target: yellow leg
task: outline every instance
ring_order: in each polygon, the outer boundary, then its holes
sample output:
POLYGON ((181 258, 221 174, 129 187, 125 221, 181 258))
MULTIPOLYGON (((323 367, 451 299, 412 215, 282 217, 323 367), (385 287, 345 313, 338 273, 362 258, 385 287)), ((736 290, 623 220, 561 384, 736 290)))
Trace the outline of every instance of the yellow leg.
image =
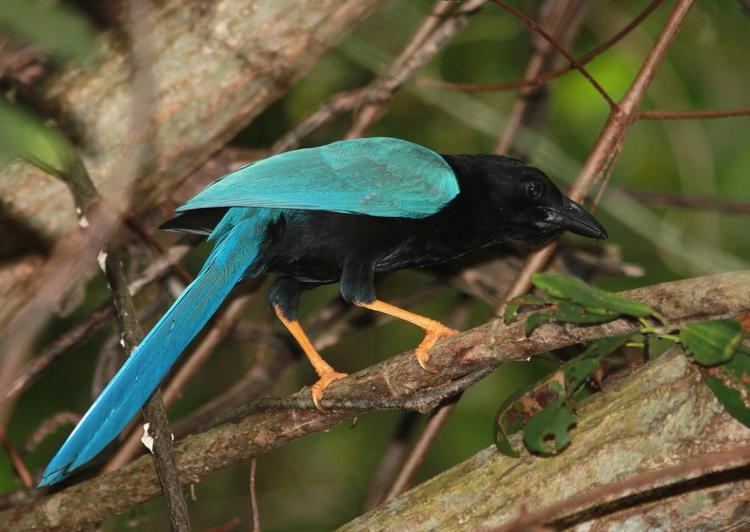
POLYGON ((360 306, 375 311, 383 313, 409 322, 425 330, 426 334, 423 340, 417 347, 415 351, 415 355, 418 362, 423 369, 427 371, 433 371, 428 367, 429 355, 429 351, 438 340, 457 334, 459 332, 448 327, 439 322, 421 315, 416 314, 379 300, 376 300, 371 303, 354 303, 360 306))
POLYGON ((318 375, 319 379, 311 388, 312 399, 317 409, 321 411, 324 411, 320 404, 325 388, 333 381, 344 378, 348 374, 335 371, 320 355, 314 347, 297 320, 288 320, 281 309, 274 304, 274 311, 277 316, 293 336, 303 350, 308 359, 318 375))

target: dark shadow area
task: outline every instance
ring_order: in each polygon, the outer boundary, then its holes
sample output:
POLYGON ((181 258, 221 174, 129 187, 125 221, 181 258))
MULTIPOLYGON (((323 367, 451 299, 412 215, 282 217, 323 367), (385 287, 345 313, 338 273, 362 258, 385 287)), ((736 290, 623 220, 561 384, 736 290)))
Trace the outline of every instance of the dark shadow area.
POLYGON ((26 221, 11 212, 6 204, 0 202, 0 237, 0 266, 26 256, 39 255, 47 255, 51 248, 52 242, 41 234, 26 221))
MULTIPOLYGON (((568 529, 578 524, 586 522, 592 519, 600 519, 605 516, 630 509, 684 495, 694 491, 702 490, 720 486, 726 484, 741 482, 750 479, 750 465, 724 471, 713 473, 694 479, 671 484, 631 495, 575 513, 564 518, 553 521, 549 524, 556 530, 568 529)), ((750 500, 741 507, 741 515, 747 515, 750 510, 750 500)), ((643 513, 643 507, 639 513, 643 513)))

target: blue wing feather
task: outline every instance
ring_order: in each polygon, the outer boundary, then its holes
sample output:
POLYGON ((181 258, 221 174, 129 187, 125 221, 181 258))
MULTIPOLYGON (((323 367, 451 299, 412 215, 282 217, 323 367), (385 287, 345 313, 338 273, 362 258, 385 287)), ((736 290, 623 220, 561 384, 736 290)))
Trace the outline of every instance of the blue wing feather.
POLYGON ((420 218, 434 214, 457 195, 459 190, 454 172, 440 155, 420 145, 398 139, 379 137, 336 142, 322 147, 302 149, 281 154, 251 164, 216 181, 179 208, 178 212, 211 207, 257 207, 328 211, 365 214, 375 216, 420 218))
POLYGON ((59 482, 73 470, 88 462, 109 444, 127 425, 151 395, 182 352, 216 311, 233 287, 243 276, 258 254, 266 226, 278 216, 279 212, 263 209, 231 209, 225 217, 226 223, 217 228, 212 235, 218 242, 195 280, 190 284, 138 346, 93 404, 45 469, 40 487, 59 482))

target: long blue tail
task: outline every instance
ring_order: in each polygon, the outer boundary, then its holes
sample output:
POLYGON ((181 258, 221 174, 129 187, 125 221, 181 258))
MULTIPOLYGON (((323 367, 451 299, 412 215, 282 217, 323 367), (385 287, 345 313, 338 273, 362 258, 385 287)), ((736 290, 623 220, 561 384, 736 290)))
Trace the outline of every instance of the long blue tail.
POLYGON ((232 209, 212 235, 218 242, 195 280, 189 285, 133 352, 118 372, 92 405, 44 471, 40 487, 58 483, 72 471, 89 461, 105 448, 127 425, 152 394, 178 357, 215 312, 234 286, 243 276, 257 256, 270 215, 268 211, 257 209, 232 209))

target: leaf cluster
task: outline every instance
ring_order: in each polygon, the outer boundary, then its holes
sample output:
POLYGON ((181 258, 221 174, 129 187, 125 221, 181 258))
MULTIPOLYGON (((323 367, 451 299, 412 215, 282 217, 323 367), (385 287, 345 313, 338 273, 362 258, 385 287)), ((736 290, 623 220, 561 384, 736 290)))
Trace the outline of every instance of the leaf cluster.
POLYGON ((510 442, 509 435, 522 431, 524 445, 532 452, 544 455, 560 453, 571 441, 570 430, 576 423, 576 404, 590 393, 589 383, 605 358, 627 344, 642 347, 645 359, 649 358, 648 345, 655 337, 681 344, 692 361, 701 366, 706 384, 729 413, 750 428, 750 349, 745 344, 745 336, 740 323, 734 319, 721 319, 688 324, 680 328, 674 327, 654 309, 641 303, 591 286, 579 279, 557 274, 537 273, 532 280, 536 288, 544 291, 544 295, 524 295, 508 303, 504 317, 506 324, 516 320, 522 307, 531 306, 538 309, 523 316, 526 336, 530 335, 542 324, 550 321, 584 325, 599 324, 625 317, 639 320, 642 326, 638 333, 602 338, 590 343, 584 351, 532 385, 520 388, 499 407, 494 424, 494 440, 499 451, 509 456, 519 457, 519 453, 510 442))

